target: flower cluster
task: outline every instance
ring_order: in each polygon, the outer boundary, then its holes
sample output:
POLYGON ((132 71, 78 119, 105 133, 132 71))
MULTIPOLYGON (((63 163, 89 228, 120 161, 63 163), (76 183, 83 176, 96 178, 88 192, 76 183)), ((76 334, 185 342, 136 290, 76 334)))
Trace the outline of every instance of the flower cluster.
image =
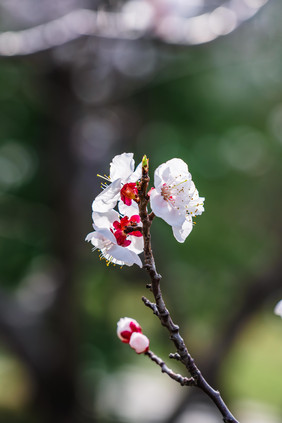
POLYGON ((132 153, 124 153, 120 155, 115 156, 110 165, 110 173, 109 177, 103 177, 109 184, 102 184, 104 189, 94 200, 92 206, 92 215, 94 232, 89 233, 86 238, 87 241, 91 242, 95 249, 100 250, 100 258, 106 259, 108 265, 111 263, 116 264, 121 266, 126 265, 131 266, 135 263, 142 268, 142 264, 139 255, 143 250, 143 242, 142 231, 133 229, 139 226, 141 230, 140 217, 138 213, 138 192, 136 183, 141 177, 142 168, 141 164, 134 170, 135 164, 132 153), (114 210, 117 205, 118 211, 114 210))
MULTIPOLYGON (((91 242, 95 249, 100 249, 100 257, 106 259, 107 263, 130 266, 136 264, 143 267, 139 255, 143 250, 142 224, 140 220, 138 204, 139 200, 138 188, 142 173, 142 161, 136 168, 132 153, 124 153, 114 157, 110 165, 110 175, 102 177, 107 182, 102 184, 104 189, 94 200, 92 206, 92 214, 94 231, 87 235, 86 240, 91 242)), ((154 185, 148 193, 151 208, 154 215, 161 218, 169 224, 177 241, 183 243, 193 228, 193 217, 202 214, 204 198, 200 197, 193 181, 187 165, 183 160, 175 158, 164 163, 155 170, 154 179, 154 185)))
POLYGON ((149 339, 142 333, 142 329, 136 320, 128 317, 124 317, 119 320, 117 324, 117 334, 123 343, 128 343, 132 349, 134 349, 138 354, 145 353, 149 348, 149 339))

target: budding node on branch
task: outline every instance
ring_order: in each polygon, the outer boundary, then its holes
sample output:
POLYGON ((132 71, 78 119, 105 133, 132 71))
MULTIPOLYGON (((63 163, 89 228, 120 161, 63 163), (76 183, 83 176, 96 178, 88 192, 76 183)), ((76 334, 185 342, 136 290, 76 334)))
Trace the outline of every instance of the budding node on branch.
POLYGON ((142 159, 142 167, 146 172, 148 171, 149 161, 149 160, 145 154, 142 159))

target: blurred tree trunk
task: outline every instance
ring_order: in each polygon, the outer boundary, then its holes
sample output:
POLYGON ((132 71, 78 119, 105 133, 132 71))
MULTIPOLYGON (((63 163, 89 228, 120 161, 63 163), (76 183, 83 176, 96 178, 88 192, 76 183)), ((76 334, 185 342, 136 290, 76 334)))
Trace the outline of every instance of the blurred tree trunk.
POLYGON ((54 213, 54 226, 51 230, 51 255, 55 260, 55 265, 51 272, 54 276, 54 283, 56 295, 52 306, 39 317, 20 305, 16 299, 0 291, 0 333, 6 343, 24 364, 29 372, 33 386, 33 402, 31 412, 35 411, 39 421, 43 423, 83 423, 96 420, 84 417, 77 400, 77 317, 75 287, 78 239, 77 234, 78 221, 74 185, 76 174, 76 161, 70 141, 73 121, 78 108, 69 83, 69 72, 58 68, 53 68, 38 81, 45 89, 46 116, 44 116, 44 131, 43 140, 38 140, 39 154, 42 154, 41 161, 45 184, 42 188, 46 197, 46 201, 54 213))
POLYGON ((46 155, 44 162, 48 164, 46 168, 47 193, 50 197, 50 204, 55 215, 53 233, 53 252, 58 268, 57 293, 54 305, 52 310, 50 323, 54 337, 56 355, 53 359, 52 370, 45 375, 46 379, 39 388, 39 409, 42 414, 42 405, 46 410, 46 415, 51 414, 46 420, 54 422, 77 422, 76 381, 76 313, 74 288, 77 257, 77 220, 74 193, 74 183, 76 172, 76 163, 71 146, 70 137, 74 115, 76 110, 76 103, 69 84, 69 72, 55 68, 45 76, 46 100, 48 113, 44 151, 46 155))

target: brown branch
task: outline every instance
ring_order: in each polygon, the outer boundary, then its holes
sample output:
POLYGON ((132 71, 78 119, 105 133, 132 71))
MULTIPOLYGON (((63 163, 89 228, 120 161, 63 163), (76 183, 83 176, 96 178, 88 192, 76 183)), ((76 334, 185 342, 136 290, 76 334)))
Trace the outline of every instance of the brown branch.
POLYGON ((150 222, 151 221, 155 218, 155 214, 152 212, 151 212, 148 217, 149 217, 150 222))
POLYGON ((157 356, 151 351, 150 350, 144 353, 146 355, 161 368, 162 373, 166 373, 169 377, 177 382, 182 386, 195 386, 195 380, 192 378, 183 377, 183 376, 174 372, 169 368, 168 367, 162 359, 157 356))
POLYGON ((157 272, 151 245, 151 238, 150 229, 152 222, 148 214, 147 208, 148 200, 147 190, 150 179, 148 175, 148 160, 143 159, 142 176, 138 190, 140 202, 139 203, 139 213, 143 227, 144 249, 144 269, 146 269, 151 279, 151 290, 154 296, 158 313, 157 315, 162 325, 166 327, 175 346, 181 362, 183 363, 192 377, 195 383, 194 385, 198 387, 208 395, 215 404, 221 413, 225 423, 239 423, 229 410, 221 397, 220 393, 212 388, 205 379, 196 365, 185 344, 179 332, 179 327, 174 323, 166 306, 163 298, 160 286, 161 275, 157 272))

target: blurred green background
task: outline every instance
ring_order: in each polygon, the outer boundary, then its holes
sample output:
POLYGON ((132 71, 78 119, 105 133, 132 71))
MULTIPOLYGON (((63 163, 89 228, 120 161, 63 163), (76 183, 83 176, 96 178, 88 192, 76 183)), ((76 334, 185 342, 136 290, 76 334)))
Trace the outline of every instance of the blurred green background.
MULTIPOLYGON (((176 362, 169 362, 168 354, 174 351, 167 334, 140 299, 146 292, 147 274, 137 267, 118 269, 105 264, 84 240, 91 227, 91 203, 100 190, 97 173, 108 174, 109 164, 116 153, 133 152, 137 165, 145 153, 149 157, 151 178, 156 167, 175 156, 186 161, 200 195, 205 197, 205 214, 196 218, 196 225, 184 244, 177 243, 169 226, 156 218, 152 228, 152 243, 158 270, 163 275, 162 288, 165 300, 191 352, 208 380, 218 388, 236 416, 243 423, 282 423, 282 320, 273 314, 273 308, 282 296, 281 270, 282 112, 281 1, 268 1, 256 15, 231 33, 206 44, 189 46, 169 44, 149 36, 134 40, 105 39, 89 36, 27 55, 3 55, 0 60, 0 337, 0 421, 21 423, 54 422, 214 423, 222 420, 214 407, 201 396, 168 380, 146 357, 138 356, 116 338, 116 322, 125 315, 137 319, 151 342, 151 348, 178 372, 184 371, 176 362)), ((95 10, 112 10, 113 2, 62 2, 60 10, 42 1, 41 9, 32 2, 0 1, 2 31, 28 28, 60 16, 71 7, 91 7, 95 10)))

